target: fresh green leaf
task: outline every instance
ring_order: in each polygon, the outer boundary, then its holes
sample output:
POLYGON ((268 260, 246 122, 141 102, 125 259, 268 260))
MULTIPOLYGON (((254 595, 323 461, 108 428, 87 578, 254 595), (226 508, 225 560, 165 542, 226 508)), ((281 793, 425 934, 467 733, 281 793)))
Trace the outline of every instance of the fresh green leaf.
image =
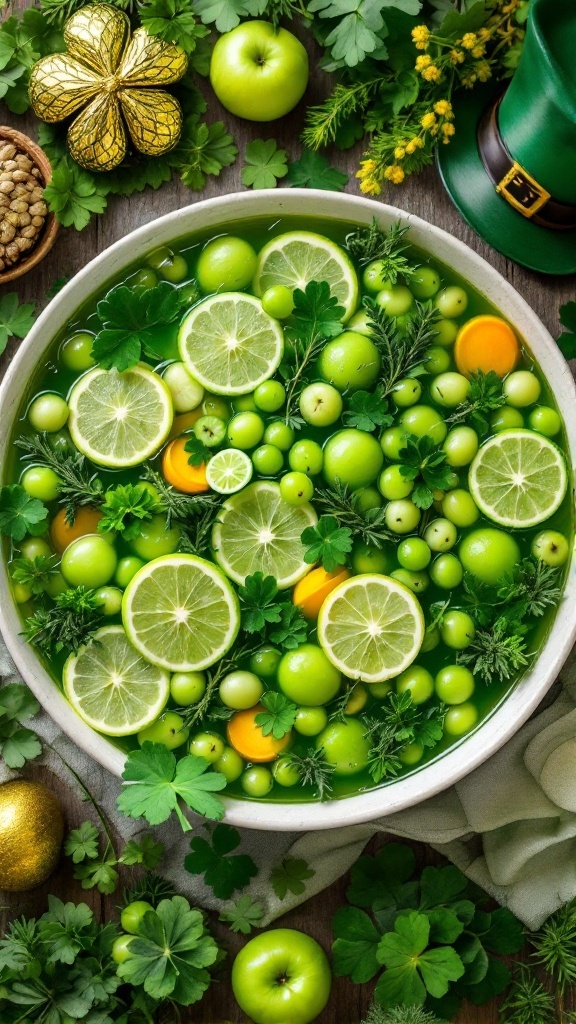
POLYGON ((139 15, 141 24, 152 35, 157 36, 165 41, 177 44, 189 55, 195 51, 198 39, 207 36, 209 31, 204 25, 198 23, 194 14, 191 0, 147 0, 139 5, 139 15))
POLYGON ((81 882, 82 888, 86 890, 96 888, 99 893, 110 895, 116 891, 120 879, 116 867, 117 862, 115 856, 111 853, 95 860, 87 860, 77 865, 74 870, 74 878, 81 882))
POLYGON ((275 188, 277 179, 285 177, 288 172, 286 150, 278 149, 275 140, 270 140, 253 140, 246 146, 245 157, 246 162, 241 174, 241 180, 244 185, 258 189, 275 188))
POLYGON ((13 581, 27 588, 35 596, 45 593, 58 571, 59 562, 56 555, 42 555, 31 558, 16 558, 10 564, 10 570, 13 581))
POLYGON ((98 532, 119 532, 126 541, 132 540, 140 535, 143 521, 149 521, 152 517, 152 511, 155 507, 155 499, 148 488, 141 484, 121 484, 105 492, 103 504, 101 508, 103 515, 98 524, 98 532))
POLYGON ((203 874, 206 885, 210 887, 218 899, 229 900, 234 892, 245 887, 257 873, 257 868, 252 858, 245 854, 229 854, 240 845, 241 837, 237 829, 221 823, 214 828, 209 841, 199 836, 194 837, 190 844, 192 852, 185 857, 184 864, 186 870, 192 874, 203 874))
POLYGON ((440 445, 433 441, 430 436, 417 437, 409 433, 406 438, 405 446, 399 451, 399 467, 400 473, 405 479, 414 483, 414 488, 410 497, 414 504, 421 509, 429 509, 434 500, 434 491, 439 490, 443 491, 449 489, 452 472, 447 462, 446 454, 440 445))
POLYGON ((140 286, 133 288, 123 284, 114 286, 97 305, 97 313, 101 326, 94 340, 92 351, 93 358, 106 369, 115 368, 121 372, 136 364, 144 354, 156 359, 161 358, 152 346, 155 341, 155 330, 177 321, 183 310, 182 298, 177 288, 163 280, 151 288, 140 286))
POLYGON ((222 33, 228 32, 239 24, 240 18, 245 16, 246 12, 244 0, 193 0, 193 8, 205 24, 213 24, 217 32, 222 33))
POLYGON ((8 768, 15 769, 23 767, 26 762, 35 758, 42 752, 41 744, 34 732, 22 725, 39 712, 39 704, 25 685, 16 683, 6 685, 0 688, 0 752, 8 768))
POLYGON ((302 532, 301 539, 302 543, 305 548, 304 559, 308 564, 314 564, 320 562, 325 570, 330 573, 346 563, 346 556, 352 551, 352 531, 346 527, 340 527, 335 517, 322 515, 315 527, 308 527, 302 532))
POLYGON ((497 585, 497 599, 508 608, 513 604, 520 606, 521 617, 528 616, 538 618, 544 615, 548 607, 557 605, 561 597, 560 572, 558 568, 548 565, 540 559, 526 558, 516 565, 511 572, 503 576, 497 585))
POLYGON ((427 993, 438 999, 448 992, 450 982, 458 980, 464 973, 464 966, 459 956, 451 946, 429 948, 430 923, 426 916, 413 911, 396 919, 393 932, 387 933, 380 939, 376 956, 378 961, 388 969, 381 975, 376 987, 375 997, 382 1006, 387 1007, 401 1003, 423 1005, 427 993))
POLYGON ((506 908, 500 907, 490 913, 490 922, 488 930, 481 935, 482 943, 490 952, 503 955, 508 955, 520 952, 524 944, 525 938, 522 923, 506 908))
POLYGON ((13 336, 23 339, 34 324, 35 318, 35 304, 20 304, 17 293, 6 293, 0 300, 0 355, 5 349, 9 338, 13 336))
POLYGON ((57 221, 65 227, 73 227, 80 232, 87 226, 93 213, 102 214, 107 206, 106 193, 106 185, 95 176, 81 168, 70 158, 64 158, 53 167, 51 178, 44 190, 44 197, 49 209, 55 216, 57 221))
POLYGON ((408 278, 412 277, 416 270, 416 265, 405 254, 409 249, 408 243, 404 241, 408 228, 397 222, 387 230, 379 226, 378 221, 374 218, 368 227, 359 227, 347 235, 345 242, 346 249, 355 260, 362 266, 377 261, 382 262, 382 275, 394 285, 400 276, 408 278))
MULTIPOLYGON (((235 163, 238 151, 223 122, 216 122, 210 125, 200 121, 198 115, 194 114, 185 119, 181 140, 172 157, 173 166, 177 168, 185 185, 194 190, 204 189, 207 175, 218 176, 223 168, 235 163)), ((200 6, 197 2, 196 9, 200 6)))
POLYGON ((161 824, 174 810, 184 831, 192 830, 179 805, 178 798, 182 799, 189 808, 206 817, 217 820, 224 816, 224 808, 221 800, 211 794, 226 787, 226 779, 222 774, 211 770, 204 758, 190 754, 177 761, 173 753, 163 745, 146 741, 139 750, 131 751, 127 758, 122 776, 124 783, 116 804, 121 812, 132 818, 144 817, 151 825, 161 824))
POLYGON ((82 863, 86 859, 91 860, 96 859, 99 854, 99 847, 100 835, 99 830, 95 827, 91 821, 83 821, 81 825, 69 832, 64 843, 64 853, 72 858, 74 864, 82 863))
POLYGON ((278 588, 274 577, 266 576, 261 572, 257 572, 246 577, 244 584, 238 587, 242 619, 242 629, 249 633, 263 632, 267 623, 278 623, 281 618, 281 603, 276 600, 278 593, 278 588))
POLYGON ((341 333, 344 329, 342 320, 345 314, 344 308, 339 306, 337 298, 331 295, 328 283, 312 281, 306 285, 305 290, 295 289, 293 294, 294 308, 287 324, 287 333, 290 339, 301 346, 307 345, 314 339, 326 340, 335 337, 341 333))
POLYGON ((404 326, 400 326, 395 318, 389 317, 383 309, 369 299, 365 299, 364 303, 368 320, 371 328, 371 339, 379 350, 381 362, 379 378, 384 397, 390 395, 399 381, 404 378, 421 374, 436 333, 435 329, 438 319, 438 311, 431 303, 423 304, 416 303, 416 312, 404 326))
POLYGON ((327 798, 332 790, 331 781, 334 771, 334 765, 326 761, 323 748, 309 747, 306 754, 300 755, 289 753, 285 755, 290 764, 296 768, 299 774, 302 786, 311 786, 315 796, 321 801, 327 798))
POLYGON ((208 462, 212 454, 211 450, 201 439, 194 436, 190 436, 185 443, 184 450, 189 454, 188 463, 194 466, 199 466, 208 462))
POLYGON ((379 972, 380 964, 376 956, 381 935, 367 914, 362 910, 352 907, 343 907, 338 910, 331 921, 335 938, 332 949, 334 973, 339 977, 346 976, 356 983, 361 984, 369 981, 379 972))
POLYGON ((489 420, 486 414, 496 410, 504 405, 506 401, 501 378, 492 370, 485 374, 480 370, 471 375, 469 392, 465 401, 458 406, 445 422, 451 425, 465 420, 481 435, 487 433, 490 427, 489 420))
POLYGON ((529 664, 528 651, 522 628, 513 632, 508 620, 501 615, 491 627, 478 629, 473 639, 464 651, 459 652, 457 656, 458 663, 469 666, 473 674, 479 677, 487 684, 493 683, 495 677, 502 681, 510 680, 520 669, 529 664))
POLYGON ((366 1017, 362 1020, 360 1024, 446 1024, 446 1020, 440 1018, 434 1013, 417 1006, 398 1006, 385 1009, 374 1003, 370 1008, 366 1017))
POLYGON ((264 908, 261 903, 252 899, 249 895, 246 894, 239 897, 231 907, 222 911, 219 918, 221 922, 227 923, 232 931, 237 933, 239 932, 246 935, 250 934, 253 928, 258 926, 264 915, 264 908))
POLYGON ((316 507, 326 514, 334 516, 338 519, 339 525, 350 529, 354 540, 380 549, 387 542, 398 543, 399 535, 393 533, 387 528, 385 506, 366 510, 362 508, 359 492, 353 492, 346 486, 341 484, 337 481, 332 488, 317 487, 314 496, 316 507))
POLYGON ((304 150, 299 160, 291 162, 289 166, 286 181, 293 187, 304 187, 325 190, 342 191, 348 182, 348 175, 336 168, 331 167, 328 161, 324 156, 309 150, 304 150))
POLYGON ((515 974, 511 986, 499 1008, 500 1019, 507 1024, 551 1024, 555 1018, 555 1006, 554 999, 534 973, 530 965, 520 965, 515 974))
POLYGON ((165 848, 163 844, 155 841, 152 835, 146 833, 139 842, 135 840, 129 840, 122 852, 119 858, 119 862, 128 866, 141 865, 148 871, 153 871, 160 863, 163 857, 165 848))
POLYGON ((343 415, 343 420, 346 426, 359 429, 371 433, 379 427, 389 427, 393 421, 393 417, 388 410, 388 402, 383 396, 382 387, 377 387, 373 392, 359 391, 352 393, 347 401, 347 408, 343 415))
POLYGON ((64 591, 56 596, 54 605, 49 608, 37 608, 34 613, 25 620, 25 628, 22 634, 28 643, 34 644, 46 654, 51 656, 62 651, 77 653, 78 649, 90 640, 103 622, 101 603, 95 592, 81 585, 64 591))
POLYGON ((262 695, 260 703, 265 707, 265 712, 259 712, 255 717, 255 724, 261 729, 264 736, 272 734, 275 739, 281 739, 293 729, 299 707, 282 694, 274 691, 270 691, 262 695))
POLYGON ((351 882, 347 892, 347 897, 350 902, 362 908, 372 907, 379 921, 378 913, 392 907, 417 909, 418 884, 410 881, 415 869, 415 857, 412 850, 403 844, 388 843, 374 856, 361 856, 351 869, 351 882))
POLYGON ((293 650, 306 641, 308 633, 308 625, 300 608, 289 602, 283 602, 280 607, 280 621, 270 632, 269 638, 272 643, 278 645, 285 650, 293 650))
POLYGON ((47 515, 47 509, 40 500, 30 497, 20 484, 12 484, 0 488, 0 534, 11 538, 17 543, 25 538, 29 527, 43 521, 47 515))
POLYGON ((305 882, 316 874, 315 870, 311 869, 305 860, 291 857, 287 857, 282 860, 281 864, 274 866, 269 877, 269 881, 278 899, 284 900, 289 892, 295 895, 300 895, 305 892, 306 887, 305 882))

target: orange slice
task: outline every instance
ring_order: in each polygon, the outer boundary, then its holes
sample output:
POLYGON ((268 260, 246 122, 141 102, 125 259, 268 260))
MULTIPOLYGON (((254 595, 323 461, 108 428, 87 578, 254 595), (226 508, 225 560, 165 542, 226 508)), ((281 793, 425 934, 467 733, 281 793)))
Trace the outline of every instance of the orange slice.
POLYGON ((521 352, 517 336, 508 323, 499 317, 491 315, 480 315, 469 320, 463 325, 457 336, 454 349, 454 357, 459 372, 468 378, 473 373, 479 371, 486 373, 493 371, 503 378, 514 369, 518 362, 521 352))
POLYGON ((191 411, 177 415, 174 418, 171 430, 166 440, 170 441, 178 437, 185 432, 190 430, 199 418, 203 415, 201 405, 195 409, 191 411))
POLYGON ((206 479, 206 467, 204 463, 197 466, 192 465, 188 462, 189 454, 185 449, 188 438, 184 436, 175 439, 168 444, 164 451, 162 459, 162 471, 166 481, 179 491, 190 494, 204 493, 210 489, 206 479))
POLYGON ((97 533, 98 524, 103 517, 102 511, 89 507, 81 507, 76 510, 74 524, 68 524, 65 515, 65 509, 61 509, 53 519, 50 529, 50 537, 52 545, 56 552, 61 554, 72 541, 89 534, 97 533))
POLYGON ((330 573, 321 567, 314 569, 295 585, 292 597, 293 603, 302 610, 305 617, 309 619, 316 619, 326 597, 342 582, 349 578, 350 572, 343 566, 330 573))
POLYGON ((272 734, 265 737, 262 730, 255 722, 256 715, 266 710, 260 703, 252 708, 235 713, 229 721, 227 728, 228 741, 245 760, 249 762, 260 763, 272 761, 290 744, 291 734, 287 733, 282 739, 275 739, 272 734))

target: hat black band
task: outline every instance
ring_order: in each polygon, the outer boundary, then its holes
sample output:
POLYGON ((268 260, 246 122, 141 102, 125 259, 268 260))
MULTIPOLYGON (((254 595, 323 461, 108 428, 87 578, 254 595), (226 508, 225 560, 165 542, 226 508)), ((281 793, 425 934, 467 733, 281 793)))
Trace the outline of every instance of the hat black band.
POLYGON ((498 193, 515 209, 524 217, 539 225, 552 230, 563 231, 576 228, 576 206, 557 201, 513 158, 501 136, 498 121, 498 111, 502 96, 487 107, 479 123, 477 140, 479 152, 484 166, 498 193))

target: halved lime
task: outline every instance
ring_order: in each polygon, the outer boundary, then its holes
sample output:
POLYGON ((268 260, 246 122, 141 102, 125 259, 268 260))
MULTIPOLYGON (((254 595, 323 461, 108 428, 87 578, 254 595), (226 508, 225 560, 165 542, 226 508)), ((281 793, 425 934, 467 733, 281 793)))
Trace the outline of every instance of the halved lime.
POLYGON ((71 655, 65 663, 63 674, 64 691, 69 702, 83 720, 96 730, 110 736, 123 736, 135 733, 151 724, 162 711, 169 697, 170 676, 168 672, 144 660, 130 642, 122 626, 108 626, 97 631, 93 640, 81 648, 77 655, 71 655))
POLYGON ((351 261, 342 248, 324 236, 308 231, 291 231, 274 238, 260 251, 258 264, 253 284, 254 291, 261 296, 271 286, 282 285, 292 290, 298 288, 303 290, 310 281, 325 282, 329 284, 331 293, 346 310, 345 320, 351 316, 357 307, 359 292, 357 275, 351 261))
POLYGON ((559 448, 547 438, 530 430, 516 429, 499 432, 481 446, 470 466, 468 482, 470 492, 481 511, 493 522, 511 528, 527 528, 544 522, 558 509, 566 492, 568 481, 565 460, 559 448))
POLYGON ((417 658, 424 636, 424 618, 420 604, 412 592, 394 579, 379 574, 362 574, 344 581, 329 594, 321 606, 318 621, 318 641, 331 662, 348 678, 374 683, 392 678, 407 668, 417 658))
POLYGON ((68 402, 70 411, 68 425, 73 442, 80 451, 94 462, 107 467, 116 468, 138 465, 157 452, 170 432, 173 418, 172 400, 169 389, 160 376, 144 366, 137 365, 121 373, 114 369, 108 370, 96 367, 80 378, 71 391, 68 402))
POLYGON ((240 490, 248 484, 251 479, 253 471, 252 460, 245 452, 234 448, 227 448, 218 452, 211 458, 206 467, 206 480, 212 490, 222 494, 231 494, 240 490))
POLYGON ((231 396, 248 393, 274 373, 280 364, 284 347, 282 328, 278 322, 264 312, 258 298, 242 293, 228 292, 214 295, 197 304, 185 318, 180 328, 178 343, 181 357, 193 377, 213 393, 231 396))
POLYGON ((200 670, 212 665, 230 649, 238 633, 240 622, 238 597, 229 582, 213 563, 192 555, 176 553, 154 559, 141 568, 130 581, 123 596, 122 615, 125 629, 135 648, 149 661, 173 672, 200 670))
POLYGON ((310 571, 311 566, 304 561, 304 548, 301 541, 302 530, 317 523, 317 515, 309 503, 295 508, 282 499, 279 485, 273 482, 259 481, 250 485, 223 504, 219 519, 213 528, 212 542, 215 558, 229 577, 237 583, 244 583, 245 577, 257 572, 273 576, 280 590, 291 586, 310 571))

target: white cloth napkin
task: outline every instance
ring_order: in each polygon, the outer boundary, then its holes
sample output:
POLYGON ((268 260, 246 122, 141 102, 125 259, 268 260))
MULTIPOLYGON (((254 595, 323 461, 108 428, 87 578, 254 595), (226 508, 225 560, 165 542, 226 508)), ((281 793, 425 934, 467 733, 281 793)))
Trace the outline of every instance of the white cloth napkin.
MULTIPOLYGON (((561 674, 562 687, 553 703, 530 721, 495 756, 456 785, 441 794, 410 809, 362 825, 305 834, 243 831, 239 851, 252 855, 260 872, 245 891, 264 905, 264 926, 327 886, 349 869, 373 834, 381 832, 430 844, 504 905, 508 906, 529 928, 536 928, 563 903, 576 896, 576 648, 561 674), (268 883, 271 869, 288 856, 304 859, 315 872, 301 895, 278 899, 268 883)), ((78 786, 61 757, 74 769, 105 812, 121 840, 125 841, 142 831, 146 823, 129 819, 118 813, 115 806, 121 783, 87 756, 43 712, 30 724, 44 741, 44 754, 23 773, 33 775, 35 763, 42 763, 73 789, 78 786)), ((216 899, 199 876, 192 876, 182 867, 192 834, 183 835, 176 820, 151 830, 166 846, 166 854, 160 870, 182 892, 199 905, 220 911, 229 905, 216 899)), ((0 678, 3 683, 21 681, 0 637, 0 678)), ((0 761, 0 783, 16 776, 0 761)), ((192 818, 196 835, 202 820, 192 818)))

